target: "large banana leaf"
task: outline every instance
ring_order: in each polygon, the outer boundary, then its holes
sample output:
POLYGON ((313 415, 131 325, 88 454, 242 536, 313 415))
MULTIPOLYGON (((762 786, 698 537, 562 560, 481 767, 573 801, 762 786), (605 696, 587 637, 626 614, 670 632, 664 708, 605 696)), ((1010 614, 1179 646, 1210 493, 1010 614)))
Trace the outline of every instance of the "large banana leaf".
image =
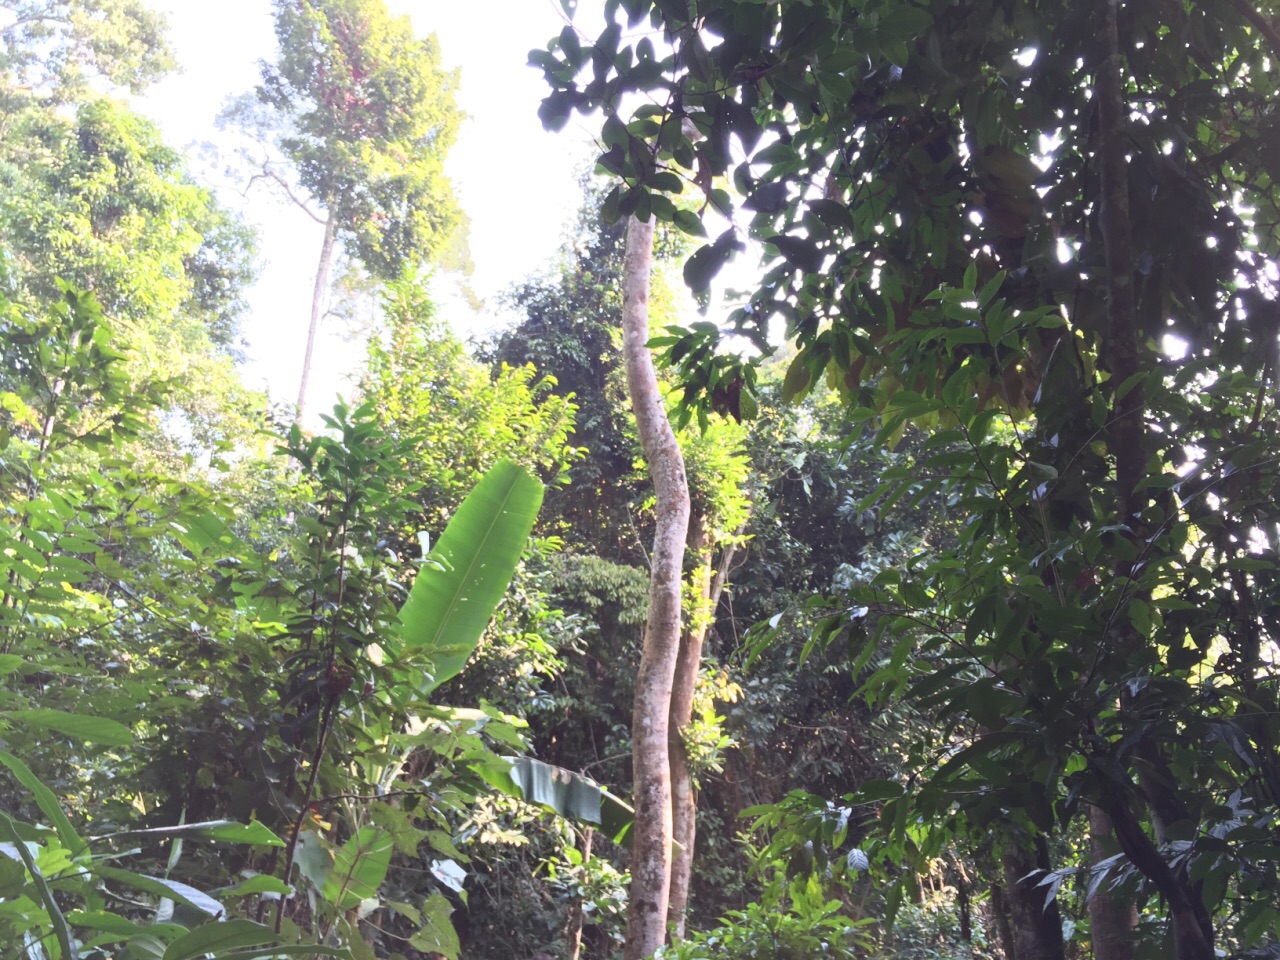
POLYGON ((501 460, 480 481, 454 514, 418 575, 400 614, 400 636, 407 646, 423 647, 434 663, 435 671, 425 684, 424 694, 461 672, 475 648, 511 578, 528 539, 543 498, 543 484, 509 460, 501 460))
POLYGON ((473 768, 481 777, 502 792, 545 809, 567 819, 597 826, 614 842, 623 842, 634 820, 634 809, 594 780, 581 774, 528 757, 508 758, 506 769, 492 765, 473 768))

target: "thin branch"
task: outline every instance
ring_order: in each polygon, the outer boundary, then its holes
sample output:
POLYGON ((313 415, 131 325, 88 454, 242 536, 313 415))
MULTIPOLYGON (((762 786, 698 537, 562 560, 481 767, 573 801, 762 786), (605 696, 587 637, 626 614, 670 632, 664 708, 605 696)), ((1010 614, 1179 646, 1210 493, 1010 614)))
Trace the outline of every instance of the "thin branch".
POLYGON ((287 182, 270 168, 270 161, 264 161, 260 173, 251 177, 245 188, 246 195, 256 181, 263 179, 273 180, 277 185, 297 207, 318 224, 325 225, 327 221, 311 210, 307 203, 296 195, 287 182))

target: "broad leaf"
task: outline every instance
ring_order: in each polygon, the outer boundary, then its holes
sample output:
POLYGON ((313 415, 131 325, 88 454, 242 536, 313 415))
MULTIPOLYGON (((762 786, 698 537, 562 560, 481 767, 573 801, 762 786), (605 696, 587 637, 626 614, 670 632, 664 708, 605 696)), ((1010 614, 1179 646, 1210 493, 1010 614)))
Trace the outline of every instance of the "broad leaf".
POLYGON ((30 791, 38 807, 52 822, 62 844, 75 856, 87 849, 87 845, 74 829, 52 791, 39 780, 21 760, 6 752, 0 751, 0 762, 10 770, 18 781, 30 791))
POLYGON ((422 691, 426 694, 462 671, 509 583, 525 546, 542 501, 543 485, 512 461, 502 460, 485 475, 456 511, 418 575, 400 614, 400 635, 409 646, 425 648, 436 668, 422 691))
POLYGON ((225 907, 208 895, 188 885, 173 880, 138 874, 131 871, 99 865, 94 871, 103 877, 162 898, 171 899, 213 917, 225 916, 226 911, 225 907))
POLYGON ((333 867, 321 891, 321 895, 340 909, 349 909, 359 905, 364 900, 375 897, 389 867, 393 845, 391 835, 378 827, 364 826, 338 850, 333 867))
POLYGON ((212 921, 199 926, 173 941, 165 951, 163 960, 187 960, 207 953, 279 942, 278 938, 264 925, 245 919, 233 919, 225 921, 212 921))
POLYGON ((447 899, 441 894, 435 892, 425 901, 422 911, 422 925, 418 932, 410 939, 410 945, 416 950, 427 953, 438 953, 450 960, 457 960, 460 950, 459 939, 451 921, 452 907, 447 899))
POLYGON ((134 741, 130 730, 119 722, 106 718, 66 712, 47 708, 37 708, 12 711, 7 711, 6 716, 11 717, 35 729, 55 731, 76 740, 112 746, 128 746, 134 741))
POLYGON ((164 827, 125 831, 93 837, 98 840, 121 836, 180 836, 193 835, 217 841, 264 846, 285 846, 284 842, 258 820, 247 824, 226 820, 218 820, 164 827))
POLYGON ((6 814, 0 813, 0 834, 12 843, 31 876, 39 896, 46 910, 64 960, 77 960, 79 955, 74 946, 67 923, 53 894, 26 844, 21 838, 13 820, 6 814))
POLYGON ((494 787, 509 795, 544 808, 567 819, 597 825, 615 842, 621 842, 633 823, 635 810, 595 781, 581 774, 531 758, 509 759, 509 768, 504 771, 491 767, 477 767, 476 772, 494 787))

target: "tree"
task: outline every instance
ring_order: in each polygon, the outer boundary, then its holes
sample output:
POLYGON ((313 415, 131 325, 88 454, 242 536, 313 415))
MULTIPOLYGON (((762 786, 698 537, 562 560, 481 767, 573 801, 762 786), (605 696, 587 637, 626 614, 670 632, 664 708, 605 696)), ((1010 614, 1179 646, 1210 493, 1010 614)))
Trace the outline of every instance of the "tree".
POLYGON ((277 150, 291 171, 269 158, 255 175, 283 189, 292 201, 324 228, 297 404, 299 417, 304 409, 314 339, 323 314, 335 244, 340 242, 373 277, 387 281, 418 267, 445 247, 459 215, 442 165, 462 117, 453 100, 458 76, 441 68, 435 39, 415 39, 407 17, 391 18, 382 0, 275 0, 275 27, 279 50, 276 64, 263 64, 262 81, 250 102, 242 102, 230 112, 246 127, 252 127, 277 150))
MULTIPOLYGON (((757 361, 713 350, 729 332, 770 353, 769 323, 781 317, 798 349, 783 385, 787 398, 800 397, 825 375, 846 397, 852 419, 873 424, 885 444, 919 429, 926 447, 913 472, 895 469, 863 507, 883 509, 936 489, 967 516, 955 539, 834 597, 824 636, 853 642, 852 668, 875 704, 905 707, 933 720, 907 753, 902 783, 872 783, 852 801, 881 804, 880 830, 863 840, 870 867, 892 881, 889 913, 926 859, 998 822, 1017 951, 1061 955, 1061 927, 1044 920, 1044 906, 1066 880, 1157 912, 1179 959, 1262 944, 1275 918, 1274 812, 1277 731, 1273 668, 1259 650, 1274 637, 1268 606, 1277 589, 1274 445, 1277 325, 1271 260, 1279 253, 1271 63, 1280 48, 1267 17, 1242 1, 1197 4, 892 3, 686 4, 608 3, 609 26, 590 46, 570 33, 534 56, 553 87, 542 114, 554 126, 578 109, 604 108, 602 165, 626 179, 610 202, 619 215, 645 211, 698 232, 665 194, 691 183, 708 206, 742 217, 688 260, 685 279, 703 293, 744 233, 763 241, 769 268, 723 330, 696 327, 670 346, 693 404, 742 412, 757 361), (622 23, 651 19, 672 49, 623 40, 622 23), (640 88, 657 98, 629 118, 619 115, 622 94, 640 88), (1091 857, 1075 833, 1088 820, 1103 858, 1091 857), (680 130, 687 118, 706 136, 697 143, 680 130), (731 175, 742 204, 719 184, 731 175)), ((1105 930, 1100 914, 1097 940, 1145 938, 1152 928, 1105 930)))
POLYGON ((0 142, 0 243, 8 253, 8 292, 14 299, 44 302, 59 300, 63 281, 91 292, 133 346, 126 365, 136 381, 174 380, 173 403, 187 412, 193 430, 204 439, 225 432, 219 421, 247 402, 232 365, 245 305, 242 293, 256 275, 254 235, 206 190, 193 183, 181 156, 163 143, 155 127, 119 102, 97 97, 78 105, 73 114, 31 101, 9 119, 9 135, 0 142))
POLYGON ((360 386, 362 398, 376 405, 379 422, 391 437, 405 441, 404 462, 414 464, 418 487, 412 496, 420 511, 414 522, 429 530, 442 526, 453 507, 495 461, 506 456, 555 485, 580 455, 567 441, 576 409, 572 401, 557 393, 555 379, 541 376, 531 364, 501 365, 493 372, 469 356, 464 345, 437 315, 423 282, 404 279, 387 284, 381 304, 386 330, 370 342, 367 370, 360 386))
POLYGON ((0 21, 0 80, 7 100, 15 87, 24 87, 47 99, 66 100, 78 96, 90 82, 97 78, 135 93, 174 66, 165 38, 166 20, 137 0, 6 0, 0 7, 5 16, 0 21))
POLYGON ((620 348, 621 282, 625 224, 603 225, 599 216, 600 187, 584 180, 584 201, 573 228, 571 255, 548 276, 531 278, 517 285, 504 296, 508 305, 523 317, 517 324, 496 334, 491 344, 481 347, 481 358, 493 364, 532 365, 543 375, 553 377, 560 393, 572 395, 577 408, 571 441, 590 453, 571 464, 566 485, 549 489, 544 514, 561 520, 560 533, 573 544, 614 562, 639 563, 643 555, 635 522, 635 502, 642 498, 635 474, 635 438, 625 406, 625 378, 620 348))
POLYGON ((625 957, 630 960, 648 957, 664 943, 670 890, 673 826, 669 737, 671 701, 681 638, 683 562, 690 515, 690 499, 682 452, 670 425, 648 345, 650 336, 648 307, 655 221, 632 218, 628 221, 623 270, 623 352, 632 407, 656 496, 656 525, 650 561, 650 587, 642 653, 637 675, 632 725, 633 795, 636 813, 632 850, 625 957))
MULTIPOLYGON (((657 506, 638 468, 639 440, 636 423, 626 405, 619 347, 625 223, 604 224, 599 217, 604 191, 596 181, 584 180, 584 199, 575 227, 572 251, 554 274, 518 285, 508 299, 525 313, 525 320, 498 335, 488 355, 512 362, 530 362, 556 377, 557 388, 570 391, 580 411, 573 438, 587 453, 570 467, 564 488, 550 493, 548 511, 560 515, 570 549, 630 563, 638 575, 646 558, 640 540, 653 536, 657 506)), ((744 427, 716 419, 705 433, 695 428, 676 432, 690 493, 690 520, 686 545, 684 603, 668 730, 674 846, 667 918, 681 934, 694 853, 697 774, 719 753, 716 745, 699 740, 712 735, 701 653, 736 543, 734 536, 746 515, 744 427), (696 701, 699 725, 692 727, 696 701)), ((651 333, 676 319, 676 300, 664 274, 684 248, 683 237, 666 229, 656 234, 648 320, 651 333)), ((596 714, 602 707, 594 686, 572 684, 581 710, 596 714)), ((674 402, 667 384, 659 381, 664 407, 674 402)), ((618 703, 623 693, 604 694, 604 701, 618 703)), ((625 684, 627 702, 634 701, 634 691, 625 684)), ((633 655, 629 649, 609 657, 633 655)), ((574 762, 569 752, 561 762, 574 762)))

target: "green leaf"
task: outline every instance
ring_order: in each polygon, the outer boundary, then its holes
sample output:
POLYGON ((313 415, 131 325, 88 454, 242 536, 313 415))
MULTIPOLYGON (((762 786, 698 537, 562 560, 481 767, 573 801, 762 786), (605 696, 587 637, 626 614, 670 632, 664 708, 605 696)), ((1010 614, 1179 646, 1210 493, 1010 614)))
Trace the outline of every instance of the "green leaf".
POLYGON ((76 832, 54 795, 17 757, 0 750, 0 763, 8 767, 18 781, 30 791, 38 807, 52 822, 62 844, 75 857, 87 849, 87 844, 76 832))
POLYGON ((186 884, 165 878, 153 877, 103 865, 97 865, 94 871, 102 877, 151 894, 157 897, 171 899, 213 917, 224 916, 227 910, 217 901, 208 895, 186 884))
POLYGON ((816 273, 821 270, 826 254, 811 240, 803 237, 782 235, 776 235, 766 238, 766 242, 775 246, 790 264, 807 273, 816 273))
POLYGON ((324 956, 350 959, 352 955, 349 949, 307 944, 275 946, 249 950, 236 950, 218 955, 217 960, 257 960, 261 958, 275 960, 281 957, 304 956, 324 956))
POLYGON ((858 795, 861 800, 868 801, 879 801, 897 798, 903 796, 903 789, 900 783, 888 780, 870 780, 862 783, 858 789, 858 795))
POLYGON ((102 910, 89 911, 81 910, 67 911, 66 917, 69 923, 75 927, 116 937, 133 937, 144 933, 162 939, 166 937, 172 938, 186 933, 186 928, 176 924, 148 924, 144 926, 125 917, 102 910))
POLYGON ((853 230, 855 225, 848 206, 837 201, 825 199, 814 199, 808 201, 808 208, 824 223, 832 228, 849 230, 853 230))
POLYGON ((279 938, 266 926, 246 919, 232 919, 224 921, 212 921, 199 926, 173 941, 164 952, 163 960, 185 960, 212 952, 279 942, 279 938))
POLYGON ((0 856, 0 898, 7 900, 15 898, 21 894, 26 885, 26 872, 21 862, 11 859, 7 856, 0 856))
POLYGON ((61 956, 67 960, 78 960, 79 955, 74 946, 67 923, 52 892, 40 871, 26 844, 22 839, 13 820, 6 814, 0 812, 0 834, 12 843, 31 876, 40 898, 44 905, 61 950, 61 956))
POLYGON ((264 825, 256 820, 246 824, 228 820, 218 820, 179 825, 175 826, 123 831, 94 837, 94 841, 122 836, 180 836, 193 835, 223 842, 282 847, 286 844, 264 825))
POLYGON ((482 778, 503 792, 571 820, 597 825, 616 842, 621 842, 634 821, 634 809, 594 780, 581 774, 528 757, 509 759, 506 771, 489 766, 478 766, 474 769, 482 778))
POLYGON ((316 888, 322 888, 326 883, 334 861, 333 847, 318 830, 304 830, 299 838, 296 863, 299 873, 316 888))
POLYGON ((434 893, 424 902, 422 913, 424 922, 420 930, 410 939, 410 944, 415 950, 426 953, 438 953, 450 960, 457 960, 460 952, 460 942, 451 921, 452 906, 442 894, 434 893))
POLYGON ((248 878, 236 884, 221 888, 216 892, 223 896, 240 896, 258 893, 271 893, 288 896, 293 892, 293 887, 278 878, 265 874, 259 874, 248 878))
POLYGON ((358 905, 362 901, 376 896, 389 867, 393 846, 391 834, 375 826, 364 826, 337 851, 334 865, 321 891, 321 895, 340 909, 349 909, 358 905))
POLYGON ((708 289, 711 282, 725 264, 728 255, 718 250, 715 244, 704 244, 686 262, 683 268, 683 276, 686 284, 694 293, 708 289))
POLYGON ((978 302, 981 308, 985 309, 996 296, 1003 285, 1007 274, 1006 270, 1000 270, 989 280, 984 285, 977 295, 978 302))
POLYGON ((802 353, 795 356, 789 365, 784 378, 782 397, 784 403, 790 403, 804 396, 811 383, 811 376, 806 356, 802 353))
POLYGON ((126 956, 127 960, 163 960, 164 953, 166 948, 164 942, 153 936, 144 934, 131 938, 128 942, 128 952, 126 956))
POLYGON ((51 730, 82 741, 112 746, 127 746, 133 743, 133 737, 128 728, 116 721, 106 718, 72 713, 46 708, 7 711, 7 715, 35 729, 51 730))
POLYGON ((690 235, 700 237, 707 237, 707 232, 700 218, 692 211, 685 209, 677 209, 674 216, 674 224, 683 232, 690 235))
POLYGON ((542 501, 544 485, 510 460, 501 460, 482 478, 455 513, 418 575, 400 614, 400 635, 409 646, 424 648, 436 667, 433 675, 424 685, 425 694, 462 671, 509 583, 527 541, 542 501))

